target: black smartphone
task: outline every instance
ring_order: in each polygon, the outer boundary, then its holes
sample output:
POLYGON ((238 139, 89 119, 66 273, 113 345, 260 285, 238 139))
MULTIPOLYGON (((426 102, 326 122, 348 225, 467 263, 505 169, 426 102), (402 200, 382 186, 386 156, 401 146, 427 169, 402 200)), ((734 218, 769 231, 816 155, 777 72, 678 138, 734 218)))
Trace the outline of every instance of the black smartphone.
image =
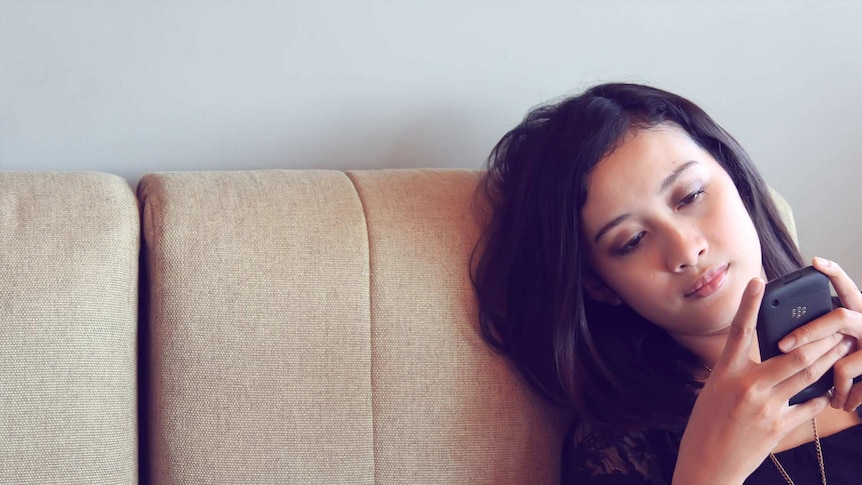
MULTIPOLYGON (((793 330, 833 310, 833 303, 830 291, 830 282, 827 276, 812 267, 808 266, 766 283, 765 289, 758 316, 757 333, 762 361, 782 354, 777 343, 793 330)), ((800 403, 824 394, 833 386, 834 379, 832 368, 820 379, 791 398, 789 405, 800 403)))

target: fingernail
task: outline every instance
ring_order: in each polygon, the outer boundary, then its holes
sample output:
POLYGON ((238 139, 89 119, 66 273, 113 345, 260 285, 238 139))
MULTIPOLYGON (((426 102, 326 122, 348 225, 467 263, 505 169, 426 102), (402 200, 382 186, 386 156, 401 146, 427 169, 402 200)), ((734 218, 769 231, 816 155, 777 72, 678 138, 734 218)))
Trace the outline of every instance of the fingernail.
POLYGON ((759 278, 755 278, 750 285, 750 295, 757 295, 761 293, 764 287, 764 282, 759 278))
POLYGON ((831 263, 832 262, 824 258, 819 257, 815 257, 814 259, 816 264, 823 267, 828 267, 831 263))
POLYGON ((779 348, 784 352, 787 352, 793 349, 796 342, 795 338, 791 336, 784 338, 779 344, 779 348))

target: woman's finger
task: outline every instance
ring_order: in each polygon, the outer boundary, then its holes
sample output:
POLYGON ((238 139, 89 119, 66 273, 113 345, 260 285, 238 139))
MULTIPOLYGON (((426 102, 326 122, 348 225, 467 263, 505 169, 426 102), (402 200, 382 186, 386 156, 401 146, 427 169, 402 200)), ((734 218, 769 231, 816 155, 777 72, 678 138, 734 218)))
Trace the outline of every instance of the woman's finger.
POLYGON ((740 368, 750 364, 750 349, 756 329, 757 317, 765 283, 759 278, 754 278, 748 283, 742 297, 740 305, 731 325, 730 331, 719 361, 717 368, 740 368))
MULTIPOLYGON (((789 353, 776 356, 763 362, 760 367, 768 375, 773 377, 776 384, 797 375, 801 371, 812 365, 831 351, 835 350, 840 344, 849 345, 844 342, 845 337, 837 333, 833 333, 822 338, 798 347, 789 353)), ((845 356, 848 352, 844 352, 841 356, 836 356, 836 360, 845 356)), ((852 344, 853 340, 846 336, 846 341, 852 344)))
POLYGON ((840 359, 846 356, 853 349, 854 339, 844 338, 837 333, 827 337, 798 348, 791 353, 775 357, 762 365, 769 366, 769 373, 773 374, 778 378, 785 377, 773 387, 773 392, 779 397, 789 399, 819 379, 840 359))
POLYGON ((849 398, 854 387, 858 387, 862 390, 862 386, 854 386, 854 379, 862 374, 862 353, 856 352, 836 362, 833 368, 834 372, 834 385, 833 396, 831 402, 832 408, 841 409, 848 405, 849 398))
POLYGON ((858 340, 862 338, 862 313, 844 308, 838 308, 794 330, 779 341, 779 347, 783 352, 787 353, 800 346, 826 337, 832 334, 839 333, 858 340))
POLYGON ((837 263, 824 258, 814 257, 813 262, 815 269, 827 275, 844 307, 857 311, 862 311, 862 295, 858 287, 837 263))
POLYGON ((788 424, 792 426, 797 426, 816 417, 818 415, 829 405, 829 399, 826 395, 817 397, 801 403, 791 406, 787 416, 788 424))
POLYGON ((848 412, 859 411, 857 410, 862 404, 862 386, 857 386, 853 387, 849 396, 843 407, 844 411, 848 412))

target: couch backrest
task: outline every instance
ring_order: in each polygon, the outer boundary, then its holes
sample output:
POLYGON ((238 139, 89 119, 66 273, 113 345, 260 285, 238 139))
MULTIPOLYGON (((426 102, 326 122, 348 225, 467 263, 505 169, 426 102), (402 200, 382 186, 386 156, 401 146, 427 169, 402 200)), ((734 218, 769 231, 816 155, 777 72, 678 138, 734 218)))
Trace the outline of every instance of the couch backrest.
MULTIPOLYGON (((465 170, 384 170, 376 171, 260 171, 151 174, 139 184, 145 242, 144 272, 139 275, 139 205, 124 179, 101 173, 0 172, 0 483, 194 484, 199 483, 424 483, 557 484, 559 452, 567 417, 529 392, 504 359, 490 351, 479 337, 473 293, 468 276, 469 257, 479 233, 471 203, 479 173, 465 170)), ((773 193, 791 230, 795 229, 789 206, 773 193)))
POLYGON ((157 483, 556 483, 565 418, 525 388, 504 359, 489 350, 479 337, 468 271, 469 256, 478 235, 470 204, 478 173, 465 170, 386 170, 361 172, 311 171, 264 171, 150 174, 139 184, 149 291, 148 373, 148 470, 157 483))
POLYGON ((90 484, 136 484, 138 472, 136 337, 139 248, 139 216, 134 195, 126 181, 116 176, 98 173, 0 172, 0 484, 90 484))

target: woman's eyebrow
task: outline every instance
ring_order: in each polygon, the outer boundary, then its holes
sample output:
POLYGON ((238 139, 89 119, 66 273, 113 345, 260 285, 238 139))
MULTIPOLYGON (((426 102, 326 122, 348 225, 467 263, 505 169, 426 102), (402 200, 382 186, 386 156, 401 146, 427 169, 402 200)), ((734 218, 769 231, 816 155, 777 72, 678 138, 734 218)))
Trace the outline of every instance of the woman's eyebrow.
POLYGON ((667 177, 661 182, 659 193, 663 193, 668 190, 685 170, 698 163, 697 161, 691 160, 686 162, 676 169, 667 177))
MULTIPOLYGON (((696 160, 691 160, 686 162, 677 168, 669 175, 664 179, 660 185, 660 193, 667 191, 682 174, 687 169, 698 163, 696 160)), ((615 218, 600 229, 594 238, 594 243, 597 243, 602 236, 610 230, 623 222, 627 218, 632 214, 626 213, 615 218)))
POLYGON ((613 228, 620 224, 627 218, 631 216, 631 214, 627 213, 619 216, 614 219, 605 225, 599 230, 594 239, 594 243, 597 243, 602 236, 613 228))

